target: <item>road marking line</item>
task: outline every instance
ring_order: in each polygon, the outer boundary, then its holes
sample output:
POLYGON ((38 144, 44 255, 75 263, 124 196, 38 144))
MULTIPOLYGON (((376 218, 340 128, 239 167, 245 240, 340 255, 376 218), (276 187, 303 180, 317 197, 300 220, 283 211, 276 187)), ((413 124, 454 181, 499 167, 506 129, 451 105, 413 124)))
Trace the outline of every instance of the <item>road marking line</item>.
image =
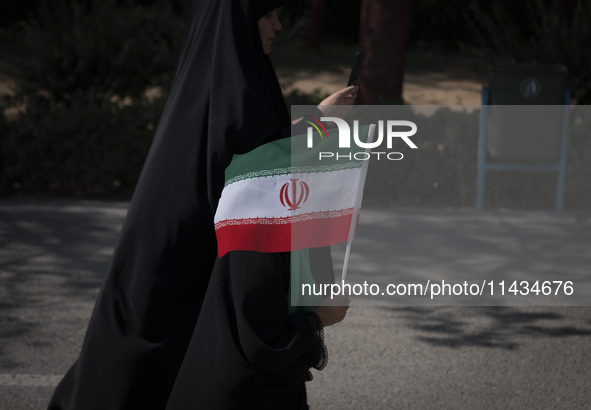
POLYGON ((4 204, 0 203, 0 211, 5 212, 23 212, 46 213, 63 213, 84 214, 93 213, 112 214, 118 216, 125 216, 127 212, 127 206, 123 205, 119 206, 102 205, 55 205, 49 204, 27 205, 29 204, 18 205, 4 204))
POLYGON ((29 374, 0 374, 0 386, 5 387, 9 386, 30 387, 55 387, 63 377, 63 375, 51 375, 29 374))

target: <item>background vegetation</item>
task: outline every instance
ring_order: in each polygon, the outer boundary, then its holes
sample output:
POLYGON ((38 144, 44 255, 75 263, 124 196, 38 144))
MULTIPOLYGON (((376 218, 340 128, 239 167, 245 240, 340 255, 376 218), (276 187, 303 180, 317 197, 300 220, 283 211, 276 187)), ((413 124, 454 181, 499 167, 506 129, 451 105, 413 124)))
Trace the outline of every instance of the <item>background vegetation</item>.
MULTIPOLYGON (((0 71, 16 81, 16 94, 0 102, 0 112, 12 113, 7 117, 0 114, 0 196, 63 196, 91 198, 129 198, 138 177, 174 73, 190 0, 3 0, 0 4, 0 71)), ((568 84, 573 91, 574 103, 587 104, 591 102, 591 0, 540 0, 483 2, 476 0, 413 0, 407 49, 445 56, 451 53, 474 56, 481 68, 493 62, 520 62, 561 63, 569 68, 568 84)), ((475 140, 451 132, 442 140, 422 141, 420 161, 406 161, 408 169, 401 169, 392 196, 399 205, 472 206, 475 172, 475 140), (437 180, 425 185, 417 182, 418 175, 438 172, 437 180)), ((348 0, 345 8, 342 0, 326 0, 321 49, 305 51, 314 63, 331 55, 329 51, 356 44, 360 28, 359 11, 362 0, 348 0)), ((588 210, 590 205, 588 181, 591 147, 588 138, 573 136, 569 153, 567 209, 588 210)), ((288 0, 282 16, 284 27, 279 40, 301 48, 309 28, 312 1, 288 0)), ((285 92, 289 104, 310 104, 323 97, 290 89, 285 92)), ((489 204, 529 206, 491 193, 489 204)), ((518 191, 531 184, 530 177, 523 177, 525 182, 510 185, 507 192, 518 191)), ((536 184, 553 186, 552 177, 542 176, 536 184)), ((552 188, 543 188, 538 194, 552 198, 552 188)), ((492 179, 491 184, 506 184, 500 176, 492 179)), ((332 60, 343 57, 332 54, 332 60)))

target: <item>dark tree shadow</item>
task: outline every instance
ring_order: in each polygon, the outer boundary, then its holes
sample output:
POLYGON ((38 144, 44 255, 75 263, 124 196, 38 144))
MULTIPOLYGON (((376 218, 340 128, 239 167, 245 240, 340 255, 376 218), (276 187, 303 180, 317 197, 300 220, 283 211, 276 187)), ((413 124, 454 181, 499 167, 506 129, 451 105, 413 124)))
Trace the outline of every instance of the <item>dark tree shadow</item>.
MULTIPOLYGON (((57 203, 49 202, 42 205, 5 202, 0 205, 0 369, 15 368, 22 364, 20 358, 14 356, 25 346, 37 349, 48 348, 60 341, 59 337, 47 338, 69 313, 82 308, 87 310, 94 302, 107 267, 125 215, 125 206, 116 204, 103 209, 99 206, 84 206, 74 203, 57 203)), ((71 320, 67 319, 64 326, 71 326, 71 320)))
POLYGON ((517 350, 523 342, 532 338, 566 338, 576 336, 591 336, 591 327, 587 327, 590 321, 586 319, 591 312, 591 307, 550 308, 546 307, 535 308, 515 307, 407 307, 403 308, 385 308, 401 314, 408 327, 417 331, 417 340, 434 346, 452 348, 472 347, 493 348, 511 350, 517 350))

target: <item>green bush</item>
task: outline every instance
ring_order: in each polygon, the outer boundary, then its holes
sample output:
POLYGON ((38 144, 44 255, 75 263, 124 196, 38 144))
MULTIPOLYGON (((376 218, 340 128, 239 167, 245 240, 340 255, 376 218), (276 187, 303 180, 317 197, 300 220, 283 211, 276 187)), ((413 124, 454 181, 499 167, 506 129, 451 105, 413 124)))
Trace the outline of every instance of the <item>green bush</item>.
MULTIPOLYGON (((393 151, 401 149, 405 158, 401 161, 375 160, 370 163, 365 190, 364 204, 372 206, 436 206, 469 207, 474 205, 476 177, 477 139, 474 132, 478 129, 478 112, 454 112, 447 108, 441 108, 432 115, 427 115, 414 112, 412 106, 399 106, 392 112, 399 118, 414 122, 419 130, 412 140, 418 147, 417 151, 406 149, 405 145, 393 147, 393 151)), ((385 151, 382 147, 374 151, 385 151)))
POLYGON ((64 103, 69 105, 69 96, 78 91, 84 91, 90 98, 99 99, 130 96, 135 97, 143 95, 147 86, 161 86, 168 87, 178 59, 178 51, 183 30, 183 23, 170 8, 164 5, 157 5, 149 8, 136 6, 132 2, 119 6, 115 0, 93 0, 91 9, 75 3, 70 8, 61 8, 50 2, 43 3, 32 18, 22 24, 28 53, 19 87, 21 94, 27 96, 41 95, 51 104, 64 103))
POLYGON ((0 123, 0 190, 1 194, 111 196, 129 196, 135 185, 151 141, 177 63, 184 23, 172 7, 162 2, 149 6, 139 6, 133 1, 91 0, 84 2, 69 2, 67 7, 60 7, 52 2, 44 2, 22 26, 27 48, 27 58, 17 82, 17 92, 10 104, 23 108, 15 120, 0 123))
POLYGON ((74 195, 88 197, 128 197, 136 183, 149 147, 156 123, 162 108, 162 99, 157 102, 138 101, 123 107, 112 102, 91 100, 84 95, 71 95, 71 107, 59 106, 48 111, 38 106, 29 106, 25 115, 10 123, 10 128, 1 142, 3 171, 2 181, 2 194, 49 195, 74 195))

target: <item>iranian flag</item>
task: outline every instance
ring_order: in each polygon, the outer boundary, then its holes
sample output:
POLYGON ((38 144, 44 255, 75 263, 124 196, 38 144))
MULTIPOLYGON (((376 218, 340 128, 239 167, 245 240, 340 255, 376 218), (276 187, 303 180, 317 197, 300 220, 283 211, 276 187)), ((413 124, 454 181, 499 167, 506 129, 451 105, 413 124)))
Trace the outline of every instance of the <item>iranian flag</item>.
MULTIPOLYGON (((322 142, 314 149, 305 148, 295 149, 294 141, 304 141, 302 135, 268 143, 246 154, 235 156, 226 171, 225 184, 214 219, 220 257, 233 250, 243 250, 263 252, 283 252, 330 245, 351 240, 356 225, 368 161, 350 159, 342 152, 339 158, 319 158, 319 152, 329 146, 322 142)), ((335 134, 334 141, 338 140, 335 134)))

